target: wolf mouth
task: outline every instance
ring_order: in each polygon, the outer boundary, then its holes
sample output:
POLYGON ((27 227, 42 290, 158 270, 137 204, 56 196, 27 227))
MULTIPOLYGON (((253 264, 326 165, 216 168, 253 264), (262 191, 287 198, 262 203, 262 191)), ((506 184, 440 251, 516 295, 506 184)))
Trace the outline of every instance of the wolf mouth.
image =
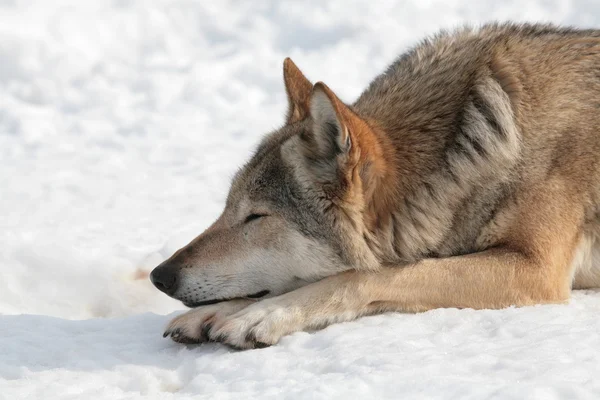
POLYGON ((264 290, 248 295, 244 296, 229 298, 218 299, 214 299, 197 302, 182 302, 185 306, 190 308, 194 308, 207 305, 216 304, 222 302, 238 299, 248 299, 246 298, 254 299, 258 299, 265 296, 271 292, 268 290, 264 290))

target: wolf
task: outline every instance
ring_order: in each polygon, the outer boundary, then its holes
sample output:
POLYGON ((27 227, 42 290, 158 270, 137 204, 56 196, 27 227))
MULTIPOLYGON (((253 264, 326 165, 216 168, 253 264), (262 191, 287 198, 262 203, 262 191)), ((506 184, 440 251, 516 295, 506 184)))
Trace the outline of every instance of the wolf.
POLYGON ((353 104, 344 103, 324 82, 311 83, 289 58, 284 61, 284 81, 289 105, 283 126, 263 139, 253 156, 234 178, 222 214, 207 230, 153 270, 150 279, 159 290, 194 309, 173 319, 163 334, 182 344, 216 341, 241 349, 258 348, 276 344, 285 335, 384 312, 418 312, 445 307, 487 309, 567 302, 572 289, 600 287, 600 30, 585 30, 548 25, 496 23, 436 34, 405 53, 375 79, 353 104))

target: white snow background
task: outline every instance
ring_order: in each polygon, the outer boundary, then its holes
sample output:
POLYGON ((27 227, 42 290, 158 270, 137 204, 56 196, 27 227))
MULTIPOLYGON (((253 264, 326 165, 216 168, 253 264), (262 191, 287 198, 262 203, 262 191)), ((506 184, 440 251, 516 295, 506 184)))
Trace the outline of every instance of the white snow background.
POLYGON ((198 1, 186 0, 42 1, 0 0, 0 399, 81 399, 190 398, 231 399, 462 398, 599 399, 600 391, 600 292, 577 292, 569 305, 485 311, 447 309, 418 314, 387 314, 336 325, 315 333, 295 333, 271 348, 237 352, 216 344, 186 347, 162 338, 162 327, 184 307, 152 287, 146 273, 208 226, 221 210, 232 174, 248 158, 261 136, 282 124, 286 103, 282 81, 282 60, 290 55, 312 81, 323 80, 345 100, 351 103, 368 83, 411 44, 440 29, 495 20, 546 21, 598 28, 600 5, 594 1, 297 1, 198 1))

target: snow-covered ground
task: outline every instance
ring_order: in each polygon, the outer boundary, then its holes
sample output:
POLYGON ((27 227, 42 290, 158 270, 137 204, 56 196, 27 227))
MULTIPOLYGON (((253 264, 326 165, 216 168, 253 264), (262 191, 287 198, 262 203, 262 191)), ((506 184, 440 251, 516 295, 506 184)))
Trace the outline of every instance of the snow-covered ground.
POLYGON ((281 71, 283 57, 291 56, 312 81, 323 80, 349 102, 404 49, 425 35, 466 22, 474 24, 490 20, 551 21, 589 27, 600 25, 600 6, 594 1, 352 1, 244 2, 179 0, 43 1, 0 0, 0 399, 114 399, 150 396, 157 398, 300 398, 600 398, 600 292, 577 292, 571 304, 496 311, 439 310, 417 315, 388 314, 337 325, 317 333, 298 333, 286 338, 277 347, 238 353, 215 344, 185 348, 160 337, 170 313, 184 308, 150 286, 146 273, 205 228, 220 212, 231 177, 263 134, 281 125, 285 108, 281 71))

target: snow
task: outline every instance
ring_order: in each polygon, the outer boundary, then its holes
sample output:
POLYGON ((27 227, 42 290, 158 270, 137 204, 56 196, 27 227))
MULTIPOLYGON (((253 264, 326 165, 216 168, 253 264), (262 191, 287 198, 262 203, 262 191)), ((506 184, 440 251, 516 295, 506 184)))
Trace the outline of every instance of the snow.
POLYGON ((597 293, 578 293, 570 305, 482 311, 447 309, 412 315, 391 314, 364 318, 355 322, 333 325, 318 333, 297 333, 283 339, 279 345, 265 349, 236 352, 217 344, 182 346, 164 339, 158 334, 166 321, 165 317, 149 313, 114 319, 93 319, 78 321, 33 315, 3 316, 0 328, 0 398, 81 398, 131 399, 152 395, 162 399, 185 398, 200 394, 212 399, 267 399, 428 398, 597 399, 600 390, 598 349, 600 345, 600 300, 597 293))
POLYGON ((216 344, 183 347, 160 337, 164 326, 183 306, 151 287, 146 273, 205 228, 220 213, 231 177, 263 135, 281 124, 286 106, 281 74, 282 60, 290 55, 311 80, 322 80, 349 102, 405 48, 428 34, 466 22, 475 24, 490 20, 551 21, 588 27, 599 25, 600 9, 594 1, 379 1, 218 2, 118 0, 110 1, 50 1, 0 0, 0 337, 0 399, 63 398, 117 399, 124 398, 299 398, 599 398, 600 291, 577 292, 569 305, 486 311, 446 309, 416 315, 388 314, 332 326, 318 333, 295 333, 273 347, 239 353, 216 344))

